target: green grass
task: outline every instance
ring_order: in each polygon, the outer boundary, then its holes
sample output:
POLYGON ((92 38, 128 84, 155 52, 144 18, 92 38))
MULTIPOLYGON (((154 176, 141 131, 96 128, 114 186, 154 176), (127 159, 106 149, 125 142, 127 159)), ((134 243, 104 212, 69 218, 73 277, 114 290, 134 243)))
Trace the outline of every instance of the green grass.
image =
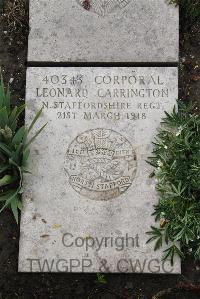
POLYGON ((170 258, 172 264, 175 255, 183 256, 188 255, 200 260, 200 117, 192 112, 191 108, 188 107, 179 102, 177 111, 176 107, 170 115, 167 112, 154 144, 153 156, 149 158, 149 163, 155 168, 152 174, 156 181, 156 187, 159 197, 159 201, 155 208, 155 220, 160 223, 151 229, 147 234, 151 237, 147 242, 155 241, 155 250, 162 247, 165 243, 168 246, 164 253, 164 258, 170 258), (181 247, 177 246, 177 242, 180 242, 181 247))

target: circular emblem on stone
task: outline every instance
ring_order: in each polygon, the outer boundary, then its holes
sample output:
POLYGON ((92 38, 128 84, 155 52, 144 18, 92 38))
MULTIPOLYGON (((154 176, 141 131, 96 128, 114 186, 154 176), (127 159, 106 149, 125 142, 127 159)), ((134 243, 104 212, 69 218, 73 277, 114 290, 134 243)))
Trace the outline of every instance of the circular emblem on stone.
POLYGON ((75 138, 69 146, 66 154, 65 169, 68 175, 70 185, 71 185, 76 192, 92 200, 109 200, 118 197, 130 187, 136 175, 137 163, 136 153, 131 144, 126 138, 119 133, 109 129, 98 128, 98 129, 89 130, 82 133, 75 138))
POLYGON ((99 15, 100 16, 105 16, 112 12, 113 12, 117 9, 121 9, 127 6, 132 0, 76 0, 80 6, 84 8, 85 10, 93 12, 99 15))

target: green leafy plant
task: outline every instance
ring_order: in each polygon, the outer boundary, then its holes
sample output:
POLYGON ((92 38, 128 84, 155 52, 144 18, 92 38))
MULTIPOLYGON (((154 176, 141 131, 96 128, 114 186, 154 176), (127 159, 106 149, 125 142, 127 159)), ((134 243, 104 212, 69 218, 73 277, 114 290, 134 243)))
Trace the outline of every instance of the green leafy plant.
POLYGON ((156 227, 151 227, 151 231, 146 233, 151 237, 147 242, 155 241, 155 250, 163 246, 163 244, 169 245, 164 252, 164 259, 170 258, 172 265, 175 254, 181 256, 190 255, 197 259, 200 259, 200 117, 194 113, 191 113, 192 109, 178 101, 178 108, 174 107, 173 112, 169 114, 165 112, 166 116, 163 120, 161 128, 160 128, 156 139, 154 143, 153 156, 149 158, 148 162, 155 168, 152 174, 156 181, 156 186, 159 196, 159 201, 155 208, 155 220, 160 221, 160 225, 156 227), (177 245, 177 242, 180 242, 180 249, 177 245))
POLYGON ((97 273, 97 282, 101 284, 107 284, 107 279, 106 281, 105 275, 101 274, 102 273, 97 273))
POLYGON ((199 0, 168 0, 169 4, 172 4, 179 5, 180 13, 180 17, 181 27, 183 27, 187 30, 189 30, 196 22, 200 21, 200 4, 199 0))
POLYGON ((1 75, 0 88, 0 214, 6 207, 10 207, 13 213, 17 223, 18 223, 19 213, 19 209, 20 211, 22 206, 21 201, 21 195, 23 192, 23 175, 28 172, 27 165, 27 161, 30 153, 29 146, 40 133, 44 128, 46 124, 40 129, 39 129, 31 139, 28 139, 28 136, 38 118, 40 117, 42 110, 39 111, 36 115, 29 127, 23 126, 18 129, 18 119, 21 114, 25 109, 25 105, 20 105, 22 106, 11 108, 10 94, 9 87, 5 88, 2 77, 1 75))

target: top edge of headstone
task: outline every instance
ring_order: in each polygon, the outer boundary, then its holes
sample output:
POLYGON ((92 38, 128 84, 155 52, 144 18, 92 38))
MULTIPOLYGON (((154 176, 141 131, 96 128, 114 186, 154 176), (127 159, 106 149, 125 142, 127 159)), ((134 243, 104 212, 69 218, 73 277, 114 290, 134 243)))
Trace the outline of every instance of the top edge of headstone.
POLYGON ((107 63, 111 62, 154 63, 177 63, 179 55, 179 9, 173 5, 168 4, 166 0, 103 0, 60 0, 59 6, 56 0, 30 0, 30 28, 28 58, 28 62, 83 62, 103 62, 107 63))

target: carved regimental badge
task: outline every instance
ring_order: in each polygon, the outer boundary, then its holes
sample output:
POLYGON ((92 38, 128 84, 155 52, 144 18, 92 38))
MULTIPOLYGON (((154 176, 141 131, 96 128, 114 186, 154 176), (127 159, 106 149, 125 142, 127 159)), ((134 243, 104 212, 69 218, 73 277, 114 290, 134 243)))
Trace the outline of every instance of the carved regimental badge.
POLYGON ((69 178, 69 182, 75 191, 88 198, 94 200, 108 200, 119 196, 127 190, 131 185, 136 174, 137 162, 136 154, 130 142, 120 134, 112 130, 99 128, 87 131, 84 132, 75 138, 69 146, 66 155, 66 168, 65 168, 69 178))
POLYGON ((110 13, 116 10, 117 9, 121 9, 127 6, 132 0, 76 0, 81 7, 82 7, 86 10, 93 12, 99 15, 100 16, 105 16, 110 13))

